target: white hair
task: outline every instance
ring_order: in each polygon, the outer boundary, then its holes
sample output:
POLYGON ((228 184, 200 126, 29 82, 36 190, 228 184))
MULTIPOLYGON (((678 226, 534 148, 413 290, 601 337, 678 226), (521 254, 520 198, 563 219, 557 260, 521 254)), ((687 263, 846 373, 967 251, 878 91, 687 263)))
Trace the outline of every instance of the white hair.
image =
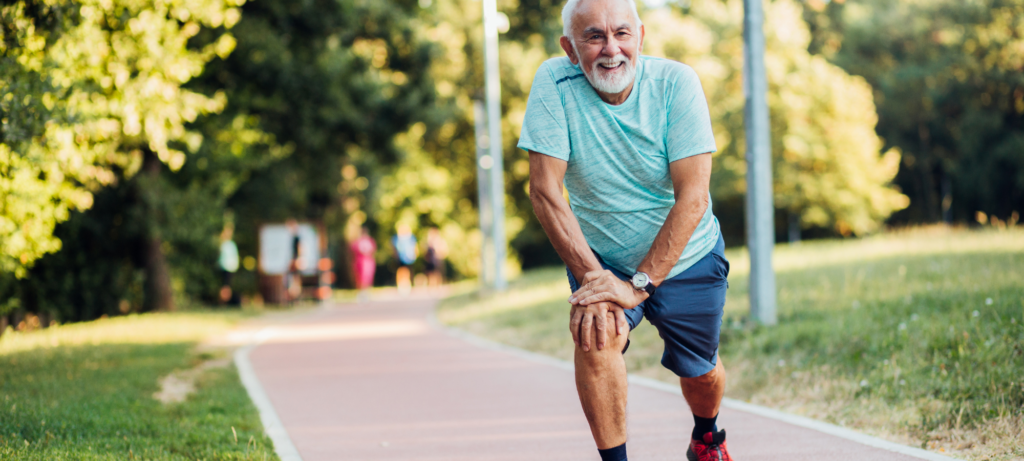
MULTIPOLYGON (((574 48, 575 46, 575 37, 572 36, 572 17, 582 0, 567 0, 567 1, 561 12, 563 23, 563 35, 569 38, 573 43, 574 48)), ((625 0, 629 5, 638 29, 642 24, 638 12, 635 0, 625 0)))

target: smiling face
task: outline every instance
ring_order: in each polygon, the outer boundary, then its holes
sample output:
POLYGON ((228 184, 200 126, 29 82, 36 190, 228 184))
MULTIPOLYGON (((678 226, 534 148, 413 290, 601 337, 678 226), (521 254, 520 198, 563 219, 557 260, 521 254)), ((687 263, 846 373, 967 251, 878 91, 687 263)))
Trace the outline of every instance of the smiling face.
POLYGON ((639 23, 629 2, 625 0, 582 0, 573 13, 571 21, 572 37, 561 37, 561 46, 573 63, 580 66, 588 80, 604 101, 610 104, 620 104, 628 98, 634 82, 645 30, 639 23))

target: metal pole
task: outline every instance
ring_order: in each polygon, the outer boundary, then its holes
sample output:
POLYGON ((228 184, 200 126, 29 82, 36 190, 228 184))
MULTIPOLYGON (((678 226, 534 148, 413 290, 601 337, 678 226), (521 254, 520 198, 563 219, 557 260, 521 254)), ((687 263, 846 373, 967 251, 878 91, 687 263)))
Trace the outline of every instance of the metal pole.
POLYGON ((480 230, 482 235, 481 248, 481 258, 480 281, 484 288, 493 286, 492 264, 493 254, 491 247, 491 236, 493 217, 490 194, 490 171, 494 161, 487 152, 489 145, 489 137, 487 133, 487 119, 484 104, 481 100, 474 100, 475 135, 480 230))
POLYGON ((503 148, 501 128, 500 83, 498 60, 498 32, 496 0, 483 0, 484 37, 485 41, 485 66, 487 117, 489 129, 490 152, 493 162, 490 174, 491 181, 493 221, 493 241, 495 258, 494 265, 494 289, 503 291, 507 286, 504 273, 504 265, 506 257, 506 244, 504 224, 504 205, 505 197, 503 171, 503 148))
POLYGON ((775 279, 771 261, 774 244, 774 211, 772 191, 771 150, 766 74, 764 59, 765 44, 762 27, 764 22, 762 0, 744 0, 744 41, 745 45, 744 88, 746 98, 745 117, 747 149, 746 153, 747 169, 746 224, 750 262, 750 307, 752 317, 763 324, 770 325, 777 323, 775 279))

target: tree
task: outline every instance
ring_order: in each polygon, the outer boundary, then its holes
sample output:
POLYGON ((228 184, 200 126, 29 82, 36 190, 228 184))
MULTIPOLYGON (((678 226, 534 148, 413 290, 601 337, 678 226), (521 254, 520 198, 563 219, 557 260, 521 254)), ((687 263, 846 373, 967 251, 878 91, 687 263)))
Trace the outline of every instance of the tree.
MULTIPOLYGON (((841 235, 864 234, 876 230, 891 213, 906 206, 906 198, 888 185, 898 168, 899 152, 882 150, 882 142, 873 131, 877 121, 871 91, 863 79, 852 76, 820 57, 807 53, 810 37, 799 5, 789 0, 778 0, 765 6, 766 61, 771 122, 775 203, 781 219, 791 215, 801 228, 830 230, 841 235)), ((646 52, 682 61, 694 67, 701 79, 710 105, 718 146, 711 186, 717 213, 733 223, 742 222, 742 196, 745 192, 745 177, 742 68, 742 2, 692 1, 684 17, 677 13, 652 15, 648 18, 646 52)))
MULTIPOLYGON (((113 179, 95 195, 99 207, 70 214, 70 220, 55 230, 66 249, 39 260, 15 288, 24 308, 57 312, 64 319, 73 320, 161 306, 152 302, 177 297, 212 300, 215 282, 216 236, 230 215, 237 225, 236 237, 244 255, 256 255, 256 224, 292 217, 320 220, 337 230, 364 197, 370 178, 396 159, 392 136, 437 112, 432 108, 433 86, 428 75, 420 71, 432 57, 432 47, 414 34, 416 7, 406 2, 323 1, 304 4, 281 1, 250 3, 242 10, 224 10, 222 21, 197 28, 185 24, 188 34, 170 42, 150 36, 117 36, 130 48, 157 41, 183 47, 186 53, 204 58, 201 67, 187 67, 188 82, 179 79, 177 94, 211 105, 197 108, 161 106, 147 101, 146 108, 163 107, 181 126, 169 131, 167 151, 125 141, 127 155, 119 151, 105 168, 113 179), (234 43, 237 36, 237 51, 223 60, 234 43), (354 172, 346 181, 342 170, 354 172), (233 34, 225 40, 227 26, 233 34)), ((103 17, 94 21, 113 21, 115 32, 131 25, 132 10, 119 10, 121 21, 103 17)), ((104 79, 98 74, 79 86, 100 90, 104 79)), ((46 73, 67 72, 67 64, 55 63, 46 73)), ((143 124, 137 139, 147 140, 149 125, 143 124)), ((250 272, 239 282, 255 288, 250 272)), ((102 97, 120 104, 118 96, 100 92, 102 97)), ((183 12, 172 8, 170 17, 183 12)), ((195 12, 199 3, 186 8, 195 12)))
POLYGON ((909 209, 893 218, 900 222, 973 221, 976 211, 1006 218, 1024 207, 1024 119, 1024 0, 986 0, 966 2, 951 0, 919 0, 892 2, 876 0, 853 1, 810 4, 805 15, 815 35, 810 47, 849 72, 863 76, 873 88, 878 105, 879 121, 877 131, 887 144, 904 152, 896 182, 912 199, 909 209))
MULTIPOLYGON (((4 120, 14 120, 12 131, 6 130, 0 150, 0 271, 23 277, 36 259, 60 248, 61 242, 54 235, 54 226, 68 219, 72 211, 91 207, 95 189, 132 178, 141 168, 148 173, 147 181, 135 181, 142 199, 153 198, 146 188, 165 165, 175 171, 183 165, 187 151, 196 151, 202 143, 202 135, 185 127, 199 115, 218 111, 224 106, 224 95, 208 96, 182 88, 183 84, 200 73, 207 61, 230 54, 235 41, 224 31, 238 21, 240 0, 88 1, 47 5, 21 1, 4 6, 4 120), (187 41, 205 28, 219 29, 216 38, 200 49, 190 48, 187 41)), ((148 306, 157 309, 173 308, 169 279, 158 228, 147 225, 148 306)), ((154 221, 151 216, 142 216, 146 224, 154 221)))
POLYGON ((54 14, 74 13, 77 22, 54 38, 37 30, 35 23, 24 13, 32 7, 18 1, 3 8, 6 26, 4 57, 14 78, 5 81, 5 119, 14 121, 15 137, 5 137, 2 147, 4 199, 3 270, 23 273, 26 266, 43 254, 60 247, 51 235, 55 224, 66 219, 68 210, 88 208, 92 189, 115 181, 109 167, 116 165, 132 172, 138 170, 146 153, 151 153, 175 170, 184 163, 185 153, 173 144, 179 141, 194 150, 202 140, 183 126, 201 113, 215 111, 223 105, 223 97, 209 97, 181 89, 181 85, 200 72, 207 60, 230 52, 234 42, 227 33, 203 50, 189 50, 185 43, 203 27, 229 27, 239 18, 235 3, 193 0, 150 2, 124 0, 119 2, 83 1, 75 9, 52 7, 54 14), (42 81, 37 86, 25 82, 33 77, 42 81))
POLYGON ((23 276, 27 266, 44 254, 58 250, 61 243, 51 235, 54 225, 67 218, 69 210, 88 207, 92 200, 85 185, 109 181, 109 175, 92 167, 96 162, 95 153, 87 150, 77 151, 68 142, 66 106, 63 100, 68 91, 57 84, 45 73, 52 68, 47 61, 47 54, 64 31, 73 25, 74 10, 67 6, 17 2, 0 7, 1 38, 0 45, 0 169, 0 271, 23 276), (62 150, 60 144, 72 148, 62 150))
POLYGON ((434 55, 434 47, 418 33, 417 8, 413 2, 385 1, 326 0, 301 3, 274 0, 245 4, 241 20, 232 32, 238 41, 236 52, 226 60, 212 64, 196 85, 211 91, 222 89, 229 99, 225 114, 249 118, 291 153, 252 171, 226 201, 236 214, 240 250, 255 255, 257 223, 279 221, 292 217, 323 222, 331 235, 331 244, 342 254, 348 246, 343 244, 344 229, 361 226, 366 220, 365 203, 377 186, 380 173, 401 157, 392 144, 394 136, 420 121, 434 125, 440 117, 434 103, 434 84, 427 70, 434 55), (343 177, 342 170, 352 172, 351 177, 343 177))

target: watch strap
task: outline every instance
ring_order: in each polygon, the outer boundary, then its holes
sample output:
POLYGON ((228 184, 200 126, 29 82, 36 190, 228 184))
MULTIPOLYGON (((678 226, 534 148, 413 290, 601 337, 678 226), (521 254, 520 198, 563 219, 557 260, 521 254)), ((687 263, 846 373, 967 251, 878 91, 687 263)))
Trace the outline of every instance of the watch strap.
POLYGON ((650 295, 648 296, 653 296, 658 288, 651 282, 649 280, 648 283, 644 288, 644 292, 645 291, 650 295))

